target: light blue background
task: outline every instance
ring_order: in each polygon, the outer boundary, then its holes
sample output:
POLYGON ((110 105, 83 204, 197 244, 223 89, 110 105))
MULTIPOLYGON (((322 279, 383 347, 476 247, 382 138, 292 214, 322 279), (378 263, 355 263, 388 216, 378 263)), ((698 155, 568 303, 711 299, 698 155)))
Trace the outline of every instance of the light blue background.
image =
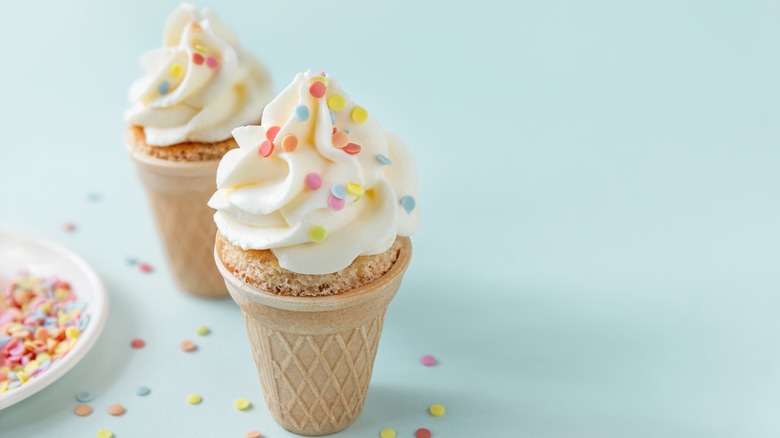
MULTIPOLYGON (((418 161, 424 226, 414 238, 415 255, 400 292, 390 308, 365 409, 360 420, 339 437, 375 437, 383 427, 395 427, 399 437, 411 437, 418 427, 429 427, 436 437, 767 437, 780 435, 780 206, 780 31, 780 4, 772 1, 578 1, 374 2, 338 1, 212 2, 212 6, 271 71, 278 91, 299 71, 311 68, 334 74, 350 94, 410 145, 418 161), (432 402, 446 405, 447 415, 434 419, 425 412, 432 402), (435 368, 423 368, 417 360, 428 352, 441 360, 435 368)), ((240 314, 231 301, 209 302, 178 293, 167 270, 142 188, 122 147, 126 90, 139 73, 138 55, 160 45, 163 22, 176 1, 76 1, 4 2, 0 41, 0 226, 41 234, 75 249, 94 264, 110 288, 112 314, 103 337, 81 364, 50 388, 0 413, 0 435, 4 438, 36 436, 88 437, 106 427, 119 438, 157 436, 238 437, 255 428, 268 437, 292 436, 276 425, 265 408, 240 314), (75 392, 95 392, 95 414, 83 419, 72 415, 75 392), (157 272, 147 276, 124 264, 128 255, 153 263, 157 272), (236 397, 250 398, 255 408, 241 413, 231 406, 236 397), (117 401, 129 409, 123 417, 110 417, 104 409, 117 401), (184 354, 177 345, 188 337, 200 345, 198 353, 184 354), (183 402, 189 392, 201 393, 205 403, 194 407, 183 402), (133 351, 127 345, 134 336, 147 339, 147 348, 133 351), (211 327, 214 334, 201 339, 192 332, 198 324, 211 327), (138 385, 149 385, 153 394, 143 399, 132 394, 138 385), (60 230, 67 220, 79 226, 73 235, 60 230), (102 194, 101 202, 88 202, 90 191, 102 194)))

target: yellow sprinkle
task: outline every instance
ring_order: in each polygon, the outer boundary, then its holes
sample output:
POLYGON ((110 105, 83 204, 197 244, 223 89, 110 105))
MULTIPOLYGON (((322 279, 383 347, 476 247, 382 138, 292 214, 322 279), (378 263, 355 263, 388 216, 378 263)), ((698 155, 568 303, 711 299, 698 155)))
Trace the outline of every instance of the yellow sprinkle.
POLYGON ((173 78, 177 78, 181 76, 183 70, 181 65, 178 63, 174 63, 170 68, 170 74, 173 78))
POLYGON ((430 406, 429 411, 432 416, 439 417, 444 415, 445 413, 445 407, 439 404, 435 404, 430 406))
POLYGON ((210 329, 204 326, 198 326, 196 329, 196 334, 202 336, 204 336, 210 334, 210 329))
POLYGON ((62 301, 67 297, 68 293, 68 291, 63 289, 59 289, 55 291, 55 297, 57 301, 62 301))
POLYGON ((4 381, 0 382, 0 394, 7 392, 9 383, 8 382, 7 380, 2 380, 4 381))
POLYGON ((193 42, 193 46, 195 50, 196 51, 201 53, 206 54, 208 53, 208 49, 200 44, 196 43, 193 42))
POLYGON ((367 120, 368 116, 368 111, 363 108, 358 106, 358 107, 353 108, 351 112, 351 119, 355 122, 360 124, 365 122, 367 120))
POLYGON ((234 405, 237 409, 242 411, 247 410, 250 406, 250 402, 246 399, 241 398, 243 399, 237 399, 234 403, 234 405))
POLYGON ((396 433, 394 429, 390 428, 387 428, 380 431, 380 438, 394 438, 396 437, 396 433))
POLYGON ((325 228, 319 225, 315 225, 310 228, 309 232, 309 236, 312 241, 316 242, 320 242, 324 241, 327 235, 325 228))
POLYGON ((346 104, 346 100, 343 95, 338 94, 334 94, 327 98, 327 103, 329 108, 335 111, 339 111, 344 108, 345 104, 346 104))
POLYGON ((312 78, 312 82, 314 81, 318 81, 323 83, 324 85, 328 86, 329 82, 329 81, 326 77, 322 76, 316 76, 312 78))
POLYGON ((68 342, 66 341, 60 341, 56 347, 55 346, 54 352, 56 355, 61 356, 66 352, 69 350, 70 346, 68 342))
POLYGON ((186 400, 188 404, 195 405, 200 404, 202 400, 202 397, 197 394, 191 394, 187 396, 186 400))
POLYGON ((66 338, 69 339, 78 339, 80 333, 77 327, 71 326, 66 329, 66 338))
POLYGON ((359 184, 350 182, 346 184, 346 190, 350 195, 357 196, 362 195, 364 192, 363 186, 359 184))
POLYGON ((36 359, 39 363, 41 363, 50 362, 51 360, 50 355, 46 353, 41 353, 40 355, 39 353, 36 359))
POLYGON ((113 437, 113 433, 109 430, 105 429, 102 429, 98 431, 96 435, 97 438, 111 438, 113 437))
POLYGON ((32 373, 33 372, 38 368, 39 364, 37 360, 32 360, 26 364, 24 368, 24 372, 28 374, 32 373))
POLYGON ((22 383, 26 383, 29 379, 26 373, 22 371, 18 371, 20 372, 17 372, 17 376, 18 380, 22 383))

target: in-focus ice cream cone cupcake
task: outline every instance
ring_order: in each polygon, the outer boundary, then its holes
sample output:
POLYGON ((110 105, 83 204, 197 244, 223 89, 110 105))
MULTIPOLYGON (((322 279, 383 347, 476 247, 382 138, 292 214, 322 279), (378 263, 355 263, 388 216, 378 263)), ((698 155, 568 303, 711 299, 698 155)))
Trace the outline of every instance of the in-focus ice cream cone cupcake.
POLYGON ((163 47, 144 54, 140 59, 145 75, 134 83, 130 91, 132 106, 125 114, 127 125, 125 143, 139 176, 144 184, 156 221, 159 234, 163 240, 169 265, 181 287, 188 292, 204 297, 221 297, 227 294, 223 281, 213 263, 213 241, 216 231, 207 202, 215 190, 214 182, 219 161, 226 152, 238 147, 230 132, 238 126, 259 122, 263 107, 271 98, 269 74, 252 56, 242 49, 232 31, 208 8, 200 12, 193 6, 183 2, 169 17, 164 32, 163 47))
POLYGON ((325 435, 344 429, 357 419, 364 404, 386 309, 399 287, 411 256, 410 236, 419 226, 419 211, 416 207, 416 171, 411 155, 401 140, 383 130, 371 114, 351 100, 334 78, 323 73, 302 73, 264 109, 262 125, 240 127, 232 132, 240 147, 225 154, 217 173, 217 191, 208 204, 217 211, 214 218, 218 228, 215 251, 216 262, 229 291, 242 310, 268 408, 280 425, 293 432, 306 435, 325 435))

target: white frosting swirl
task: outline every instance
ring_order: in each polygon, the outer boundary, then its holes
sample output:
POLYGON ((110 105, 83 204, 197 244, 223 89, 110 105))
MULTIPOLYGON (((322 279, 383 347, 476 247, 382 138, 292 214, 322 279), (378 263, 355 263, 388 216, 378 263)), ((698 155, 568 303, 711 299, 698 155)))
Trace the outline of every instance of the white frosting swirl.
POLYGON ((244 249, 271 249, 283 268, 302 274, 323 274, 336 272, 350 265, 357 256, 382 253, 391 246, 397 235, 408 236, 417 230, 420 218, 415 203, 417 184, 415 165, 412 156, 402 141, 382 129, 378 122, 361 107, 352 102, 331 76, 306 72, 297 75, 292 83, 264 108, 262 126, 247 126, 235 129, 233 134, 240 147, 227 153, 220 162, 217 177, 217 191, 208 203, 216 210, 215 221, 220 232, 232 243, 244 249), (322 184, 317 188, 317 175, 322 184))
POLYGON ((163 47, 146 53, 140 58, 145 74, 132 85, 129 96, 133 106, 124 114, 127 124, 143 126, 148 145, 165 146, 191 141, 209 143, 229 139, 231 130, 239 126, 258 122, 264 105, 272 98, 268 73, 252 56, 241 48, 234 33, 211 11, 205 8, 201 13, 191 4, 182 3, 169 17, 164 32, 163 47))

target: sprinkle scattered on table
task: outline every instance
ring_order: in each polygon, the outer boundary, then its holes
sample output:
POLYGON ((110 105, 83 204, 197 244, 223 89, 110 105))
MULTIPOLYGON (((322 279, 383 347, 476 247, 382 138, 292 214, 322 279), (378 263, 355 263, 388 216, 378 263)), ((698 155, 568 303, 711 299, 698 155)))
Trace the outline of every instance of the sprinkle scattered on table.
POLYGON ((188 404, 195 405, 199 404, 202 402, 202 398, 200 395, 196 394, 191 394, 187 396, 186 401, 188 404))
POLYGON ((259 431, 254 430, 246 433, 245 437, 248 438, 261 438, 261 435, 259 431))
POLYGON ((151 391, 148 387, 144 386, 139 386, 136 390, 136 395, 140 396, 144 396, 148 395, 151 391))
POLYGON ((419 428, 415 433, 415 438, 431 438, 432 436, 431 431, 425 428, 419 428))
POLYGON ((95 398, 94 397, 92 393, 87 391, 84 391, 77 393, 75 397, 77 401, 84 403, 91 401, 95 398))
POLYGON ((444 415, 445 413, 445 409, 443 405, 439 404, 435 404, 430 406, 429 411, 432 416, 439 417, 444 415))
POLYGON ((251 403, 246 399, 240 398, 241 399, 237 399, 234 403, 235 408, 242 411, 249 409, 251 407, 251 403))
POLYGON ((64 224, 63 225, 62 227, 65 232, 71 232, 75 231, 76 227, 75 224, 68 222, 64 224))
POLYGON ((197 349, 197 345, 193 343, 193 342, 189 340, 186 340, 181 343, 180 347, 183 351, 187 352, 191 352, 197 349))
POLYGON ((431 366, 435 365, 437 362, 436 358, 432 355, 426 354, 421 357, 420 361, 423 365, 428 367, 431 366))
POLYGON ((113 416, 119 416, 123 415, 126 411, 123 405, 119 404, 113 404, 108 407, 108 413, 113 416))
POLYGON ((87 194, 87 199, 91 202, 99 202, 101 199, 102 198, 100 194, 95 192, 91 192, 87 194))
POLYGON ((100 429, 102 430, 98 430, 96 434, 96 438, 111 438, 113 437, 113 433, 109 430, 105 429, 100 429))
POLYGON ((74 410, 75 415, 80 416, 86 416, 90 415, 93 411, 92 407, 90 405, 86 404, 79 404, 74 410))
POLYGON ((126 263, 131 266, 135 266, 138 262, 135 258, 131 257, 127 257, 129 258, 126 258, 126 263))
POLYGON ((131 347, 135 349, 139 349, 145 347, 146 344, 144 340, 139 338, 138 338, 131 340, 131 347))
POLYGON ((205 336, 210 334, 210 330, 208 327, 202 326, 198 326, 195 331, 197 335, 201 336, 205 336))
POLYGON ((149 273, 153 272, 153 266, 148 263, 141 263, 138 265, 141 272, 145 273, 149 273))
POLYGON ((396 437, 396 433, 394 429, 390 428, 385 428, 380 431, 380 438, 394 438, 396 437))

